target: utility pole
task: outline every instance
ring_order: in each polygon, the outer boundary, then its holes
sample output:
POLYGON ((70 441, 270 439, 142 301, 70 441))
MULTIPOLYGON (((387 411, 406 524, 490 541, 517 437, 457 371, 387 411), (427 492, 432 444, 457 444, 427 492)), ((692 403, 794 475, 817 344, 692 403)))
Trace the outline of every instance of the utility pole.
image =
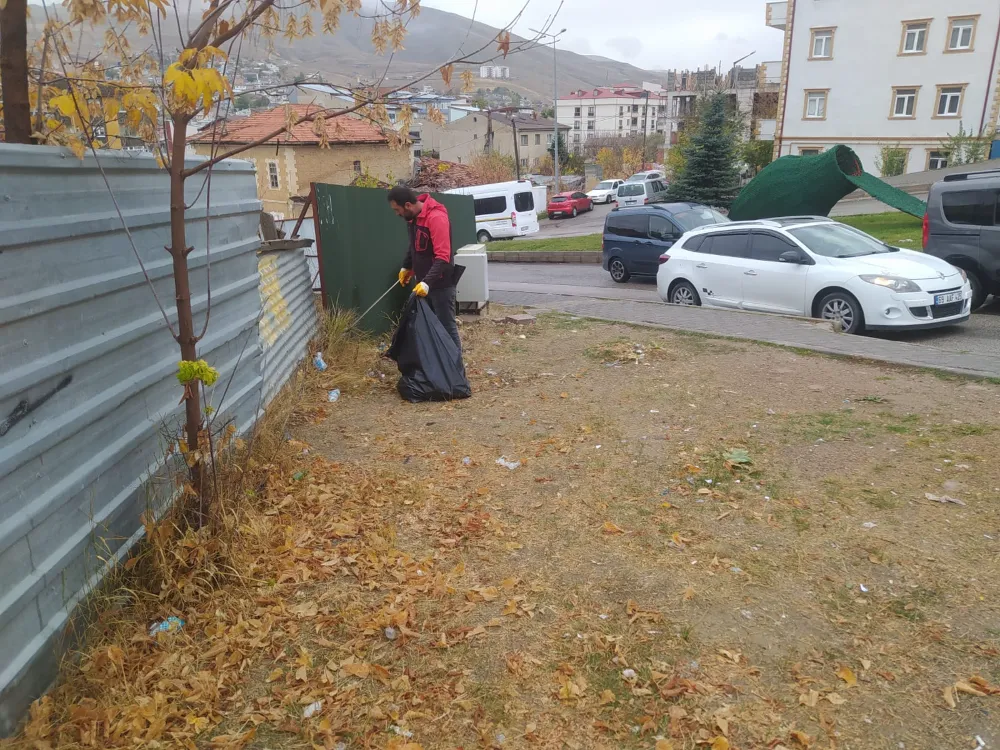
POLYGON ((649 92, 647 89, 644 93, 643 124, 642 160, 642 171, 646 171, 646 141, 648 129, 648 110, 649 92))
POLYGON ((512 113, 511 119, 511 123, 513 131, 514 145, 514 153, 516 172, 516 179, 520 182, 521 176, 520 170, 519 147, 516 117, 516 113, 512 113))
MULTIPOLYGON (((552 41, 553 55, 553 115, 554 119, 553 134, 554 193, 560 192, 560 169, 559 158, 558 99, 556 42, 558 36, 566 31, 565 28, 554 34, 544 32, 534 29, 529 29, 541 37, 551 37, 552 41)), ((562 1, 556 11, 556 16, 562 6, 562 1)))

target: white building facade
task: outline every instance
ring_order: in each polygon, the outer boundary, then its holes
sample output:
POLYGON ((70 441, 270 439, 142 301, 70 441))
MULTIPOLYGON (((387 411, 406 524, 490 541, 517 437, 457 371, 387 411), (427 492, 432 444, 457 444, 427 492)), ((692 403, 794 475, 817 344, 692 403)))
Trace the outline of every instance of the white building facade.
POLYGON ((480 68, 480 78, 485 79, 508 80, 511 78, 510 69, 508 66, 494 65, 482 65, 480 68))
POLYGON ((566 146, 572 151, 580 151, 588 139, 594 137, 622 136, 664 133, 670 104, 667 94, 661 90, 651 90, 636 86, 623 85, 614 87, 577 90, 557 100, 557 121, 570 128, 566 146))
POLYGON ((818 153, 841 143, 856 151, 866 170, 877 174, 876 162, 884 147, 901 148, 907 153, 906 173, 946 167, 950 155, 942 142, 962 129, 994 138, 1000 116, 1000 0, 788 0, 766 4, 767 25, 785 32, 782 63, 765 63, 766 76, 780 79, 780 93, 774 131, 776 156, 818 153))

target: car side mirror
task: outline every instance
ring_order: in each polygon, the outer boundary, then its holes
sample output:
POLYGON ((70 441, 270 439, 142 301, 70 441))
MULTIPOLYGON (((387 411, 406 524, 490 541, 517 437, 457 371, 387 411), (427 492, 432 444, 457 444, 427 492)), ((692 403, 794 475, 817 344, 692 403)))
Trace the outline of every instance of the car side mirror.
POLYGON ((793 264, 805 264, 806 260, 800 252, 796 250, 790 250, 782 253, 779 257, 779 262, 793 264))

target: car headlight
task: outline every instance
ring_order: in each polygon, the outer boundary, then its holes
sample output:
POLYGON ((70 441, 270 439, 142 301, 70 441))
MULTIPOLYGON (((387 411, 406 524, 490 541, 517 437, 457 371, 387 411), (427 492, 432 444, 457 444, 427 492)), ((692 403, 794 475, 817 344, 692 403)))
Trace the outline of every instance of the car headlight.
POLYGON ((958 270, 961 275, 963 279, 963 283, 968 281, 968 276, 967 272, 963 269, 961 268, 956 269, 958 270))
POLYGON ((890 289, 897 292, 917 292, 921 291, 920 287, 910 280, 898 277, 875 275, 860 275, 860 278, 865 282, 890 289))

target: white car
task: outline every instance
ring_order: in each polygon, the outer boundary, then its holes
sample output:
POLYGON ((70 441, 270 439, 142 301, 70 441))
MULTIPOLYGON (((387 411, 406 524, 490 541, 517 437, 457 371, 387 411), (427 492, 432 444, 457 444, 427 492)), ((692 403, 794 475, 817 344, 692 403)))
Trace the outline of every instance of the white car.
POLYGON ((963 322, 969 318, 972 292, 965 272, 938 258, 916 252, 894 248, 854 228, 823 217, 791 217, 702 227, 688 232, 661 257, 657 278, 658 294, 665 302, 684 305, 702 305, 837 320, 845 332, 933 328, 963 322))
POLYGON ((664 176, 663 172, 656 170, 649 170, 636 173, 630 176, 626 181, 629 182, 639 182, 655 180, 663 180, 664 176))
POLYGON ((599 203, 610 204, 615 200, 618 187, 625 181, 616 179, 614 180, 606 180, 599 183, 591 190, 586 194, 595 203, 599 203))

